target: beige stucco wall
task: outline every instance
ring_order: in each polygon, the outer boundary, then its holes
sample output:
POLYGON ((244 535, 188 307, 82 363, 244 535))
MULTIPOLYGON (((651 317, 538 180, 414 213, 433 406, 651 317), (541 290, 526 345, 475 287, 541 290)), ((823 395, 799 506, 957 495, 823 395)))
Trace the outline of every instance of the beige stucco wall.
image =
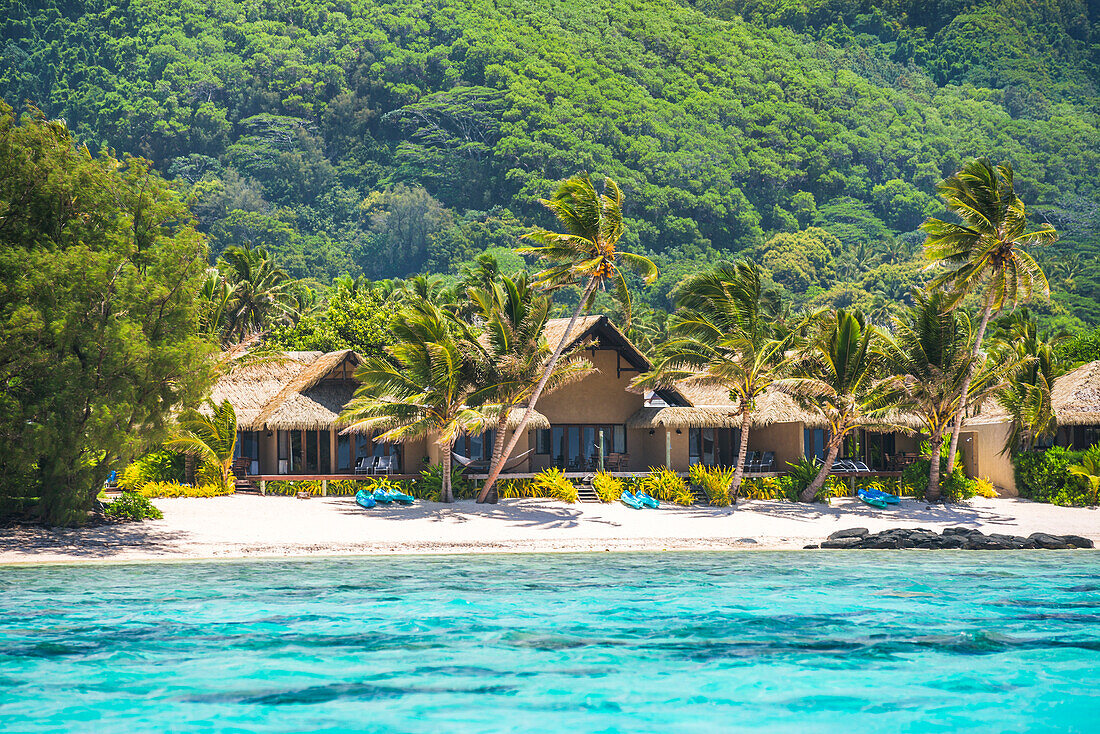
POLYGON ((751 429, 749 433, 749 451, 775 451, 776 470, 782 472, 787 470, 787 464, 798 461, 803 455, 803 423, 778 423, 751 429))
POLYGON ((1011 460, 1008 453, 1000 453, 1011 430, 1010 423, 1003 423, 967 426, 960 435, 960 446, 968 475, 972 477, 989 479, 1003 496, 1018 496, 1011 460))
MULTIPOLYGON (((623 423, 644 405, 644 395, 626 391, 628 386, 637 373, 632 371, 624 371, 621 377, 616 376, 616 350, 608 349, 585 353, 598 371, 573 384, 563 387, 538 401, 537 409, 547 417, 552 425, 565 424, 623 423)), ((623 360, 622 367, 630 366, 623 360)))

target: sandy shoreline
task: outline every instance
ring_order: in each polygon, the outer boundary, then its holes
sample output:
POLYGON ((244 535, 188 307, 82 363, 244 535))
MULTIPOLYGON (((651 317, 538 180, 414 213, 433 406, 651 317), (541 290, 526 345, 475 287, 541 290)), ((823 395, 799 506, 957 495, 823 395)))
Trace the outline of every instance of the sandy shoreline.
POLYGON ((863 526, 872 532, 898 527, 922 527, 937 531, 954 526, 977 528, 985 532, 1028 536, 1032 532, 1082 535, 1100 543, 1100 508, 1060 508, 1016 499, 975 499, 966 504, 934 507, 907 500, 898 508, 880 512, 853 499, 834 500, 831 506, 759 501, 745 502, 735 508, 675 507, 638 511, 620 505, 568 504, 542 499, 504 500, 496 506, 479 506, 470 501, 453 504, 419 503, 411 507, 358 508, 350 497, 301 499, 239 495, 220 498, 155 500, 165 516, 164 520, 72 530, 33 528, 0 528, 0 563, 36 564, 53 562, 170 560, 435 553, 570 552, 597 551, 799 549, 822 540, 836 530, 863 526))

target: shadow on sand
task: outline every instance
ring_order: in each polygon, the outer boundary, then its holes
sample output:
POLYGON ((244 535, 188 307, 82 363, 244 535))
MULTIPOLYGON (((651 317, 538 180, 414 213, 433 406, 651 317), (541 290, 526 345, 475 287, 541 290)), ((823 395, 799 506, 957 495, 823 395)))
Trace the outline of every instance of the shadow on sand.
MULTIPOLYGON (((370 516, 391 520, 426 520, 440 522, 464 523, 474 519, 485 519, 496 520, 514 527, 535 527, 553 529, 567 529, 577 527, 584 512, 580 507, 567 505, 553 506, 528 504, 524 499, 495 505, 489 504, 478 505, 470 501, 461 501, 451 504, 419 501, 411 506, 381 505, 368 509, 357 506, 351 497, 347 502, 341 502, 336 506, 342 514, 370 516)), ((617 527, 621 524, 607 518, 585 517, 585 523, 597 523, 617 527)))
POLYGON ((47 528, 35 526, 18 526, 0 529, 0 550, 9 551, 31 555, 55 553, 90 559, 108 559, 130 551, 139 551, 144 554, 177 555, 181 546, 189 540, 190 536, 187 532, 171 531, 156 527, 156 523, 135 523, 113 524, 79 528, 47 528))

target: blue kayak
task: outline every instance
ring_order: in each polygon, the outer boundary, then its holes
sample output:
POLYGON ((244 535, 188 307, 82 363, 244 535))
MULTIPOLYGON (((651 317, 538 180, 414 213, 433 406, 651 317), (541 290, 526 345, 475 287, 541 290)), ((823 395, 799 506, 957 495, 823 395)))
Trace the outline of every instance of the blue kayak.
POLYGON ((394 500, 387 491, 383 489, 376 489, 372 496, 378 502, 386 504, 389 504, 394 500))
POLYGON ((399 490, 395 489, 391 489, 388 494, 392 501, 407 505, 411 505, 415 501, 414 497, 399 490))
POLYGON ((642 503, 637 499, 635 495, 625 489, 621 495, 620 499, 622 503, 634 509, 642 509, 643 507, 642 503))
POLYGON ((357 504, 364 508, 372 508, 376 506, 376 501, 373 495, 365 490, 359 490, 354 497, 357 504))
POLYGON ((635 493, 634 492, 635 499, 640 502, 643 506, 655 509, 659 507, 659 502, 646 493, 640 491, 635 493))
POLYGON ((865 503, 880 509, 886 509, 887 505, 886 501, 870 495, 868 494, 869 490, 861 489, 857 491, 858 498, 865 503))
POLYGON ((872 489, 863 489, 862 492, 871 498, 878 499, 888 504, 900 504, 900 498, 895 495, 878 490, 872 489))

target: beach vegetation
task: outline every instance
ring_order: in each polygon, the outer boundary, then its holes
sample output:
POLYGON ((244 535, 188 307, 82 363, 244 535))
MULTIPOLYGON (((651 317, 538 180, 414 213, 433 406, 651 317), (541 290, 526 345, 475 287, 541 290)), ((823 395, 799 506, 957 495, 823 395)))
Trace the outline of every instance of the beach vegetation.
POLYGON ((578 491, 573 481, 566 477, 562 471, 555 467, 538 472, 531 480, 531 486, 532 496, 540 496, 547 497, 568 503, 575 503, 579 501, 578 491))
MULTIPOLYGON (((426 465, 421 471, 419 478, 413 482, 411 492, 416 498, 431 501, 442 501, 444 483, 443 478, 443 464, 439 463, 426 465)), ((472 480, 467 479, 461 467, 450 467, 450 486, 454 499, 471 499, 476 493, 472 480)))
POLYGON ((733 492, 732 487, 733 476, 737 470, 731 467, 708 466, 699 463, 689 466, 689 478, 691 483, 701 488, 706 495, 711 506, 724 507, 731 505, 733 492))
POLYGON ((602 194, 598 192, 587 173, 580 173, 560 182, 550 198, 538 200, 557 220, 563 232, 558 232, 536 226, 521 237, 531 244, 516 249, 517 253, 536 257, 548 267, 536 274, 536 284, 550 292, 574 286, 581 287, 581 295, 559 340, 544 365, 541 377, 530 393, 520 422, 493 465, 478 497, 479 502, 485 501, 507 457, 511 456, 521 436, 526 436, 526 428, 537 403, 558 365, 578 319, 592 307, 598 289, 609 287, 622 308, 624 325, 629 327, 631 298, 626 276, 632 272, 650 284, 657 278, 657 268, 649 258, 619 248, 619 240, 624 235, 623 196, 618 184, 611 178, 604 178, 602 194))
POLYGON ((199 498, 206 498, 233 494, 234 487, 221 487, 215 484, 189 485, 171 481, 154 481, 145 482, 136 492, 145 498, 176 498, 180 497, 199 498))
POLYGON ((181 405, 196 404, 213 379, 210 357, 216 348, 198 330, 202 309, 199 291, 207 266, 208 248, 183 197, 144 158, 116 157, 105 149, 96 155, 73 137, 65 124, 33 109, 21 116, 0 101, 0 323, 4 333, 0 345, 0 506, 26 508, 31 519, 57 525, 83 522, 109 472, 159 443, 169 432, 171 414, 181 405))
POLYGON ((198 475, 202 483, 212 484, 220 490, 228 490, 236 484, 233 469, 237 437, 237 423, 235 410, 228 398, 219 404, 208 398, 202 410, 189 409, 179 416, 177 434, 165 443, 167 447, 195 457, 200 463, 198 475))
POLYGON ((1082 464, 1084 452, 1072 450, 1064 447, 1054 446, 1047 449, 1017 452, 1013 457, 1015 484, 1020 496, 1031 500, 1066 506, 1085 506, 1089 504, 1087 492, 1083 480, 1069 473, 1069 466, 1082 464))
POLYGON ((639 488, 658 501, 687 506, 694 504, 694 498, 687 484, 679 474, 666 467, 651 467, 646 475, 639 480, 639 488))
POLYGON ((1100 496, 1100 445, 1094 445, 1082 453, 1079 463, 1068 465, 1067 470, 1070 475, 1079 480, 1080 485, 1085 491, 1086 502, 1091 505, 1096 505, 1100 496))
POLYGON ((148 519, 163 519, 163 513, 149 501, 147 497, 135 492, 123 492, 120 496, 107 505, 103 514, 110 520, 136 522, 148 519))
POLYGON ((592 485, 595 492, 601 502, 610 503, 619 501, 626 486, 623 480, 606 472, 599 472, 592 478, 592 485))
POLYGON ((796 498, 793 494, 785 490, 780 477, 755 477, 744 481, 740 495, 749 500, 791 500, 796 498))

